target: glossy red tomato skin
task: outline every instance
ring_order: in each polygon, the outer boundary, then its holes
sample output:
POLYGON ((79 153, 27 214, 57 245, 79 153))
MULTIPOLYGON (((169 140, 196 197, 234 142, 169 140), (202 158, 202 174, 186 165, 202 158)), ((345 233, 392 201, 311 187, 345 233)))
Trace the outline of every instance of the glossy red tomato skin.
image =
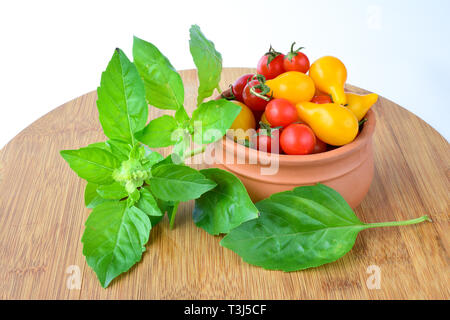
POLYGON ((323 104, 332 103, 332 100, 330 96, 322 95, 316 95, 318 96, 314 96, 311 100, 311 102, 318 104, 323 104))
POLYGON ((284 55, 282 54, 277 55, 267 66, 267 62, 269 58, 269 56, 265 55, 261 57, 257 65, 257 73, 263 75, 266 79, 267 80, 272 79, 285 72, 283 60, 284 59, 284 55))
POLYGON ((280 139, 280 144, 282 149, 286 154, 291 155, 304 155, 312 153, 314 149, 316 142, 316 138, 311 128, 304 124, 293 123, 284 129, 281 134, 280 139))
MULTIPOLYGON (((255 95, 254 95, 250 92, 250 88, 255 86, 259 84, 258 80, 253 80, 247 83, 247 84, 244 88, 242 95, 243 99, 243 103, 249 107, 251 109, 255 111, 263 111, 268 103, 270 101, 267 101, 255 95)), ((259 89, 255 89, 256 92, 261 92, 261 90, 259 89)))
POLYGON ((272 130, 270 134, 271 135, 265 134, 268 132, 262 132, 263 129, 258 129, 257 131, 257 135, 255 135, 252 139, 252 143, 255 148, 261 151, 263 151, 269 153, 279 153, 280 149, 279 143, 280 131, 278 130, 272 130))
POLYGON ((274 127, 285 127, 292 123, 293 123, 299 120, 297 110, 294 104, 285 99, 278 98, 280 99, 274 99, 269 102, 266 107, 265 112, 266 118, 270 124, 274 127))
POLYGON ((310 67, 310 62, 307 56, 301 52, 296 52, 298 53, 289 60, 288 56, 286 55, 283 60, 283 66, 286 72, 289 71, 296 71, 301 72, 306 74, 308 71, 310 67))
POLYGON ((326 152, 328 149, 328 145, 324 142, 316 137, 316 143, 312 152, 313 154, 318 153, 326 152))
POLYGON ((245 87, 250 80, 254 75, 255 74, 245 74, 237 79, 232 86, 232 91, 235 97, 235 100, 237 100, 241 102, 245 102, 243 100, 242 94, 245 87))

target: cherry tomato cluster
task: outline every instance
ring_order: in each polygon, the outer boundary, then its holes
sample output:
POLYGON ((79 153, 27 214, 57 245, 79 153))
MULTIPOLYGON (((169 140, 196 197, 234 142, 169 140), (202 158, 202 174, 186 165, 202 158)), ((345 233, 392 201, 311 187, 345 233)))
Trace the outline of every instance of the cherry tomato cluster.
MULTIPOLYGON (((231 87, 230 99, 240 102, 241 107, 249 109, 256 120, 250 120, 248 116, 248 110, 242 112, 249 120, 242 121, 243 119, 238 120, 239 125, 231 128, 248 130, 254 123, 259 123, 256 134, 248 138, 249 146, 262 151, 292 155, 303 155, 328 151, 328 145, 317 138, 311 128, 300 120, 296 106, 286 99, 272 97, 270 88, 264 82, 273 79, 288 71, 294 71, 306 74, 309 70, 310 64, 308 57, 300 51, 302 47, 294 49, 295 43, 293 43, 290 51, 286 55, 276 51, 271 46, 268 52, 262 56, 257 65, 257 74, 246 74, 238 78, 231 87), (245 126, 244 121, 250 122, 245 126)), ((311 102, 320 104, 332 102, 330 97, 326 95, 314 96, 311 102)))

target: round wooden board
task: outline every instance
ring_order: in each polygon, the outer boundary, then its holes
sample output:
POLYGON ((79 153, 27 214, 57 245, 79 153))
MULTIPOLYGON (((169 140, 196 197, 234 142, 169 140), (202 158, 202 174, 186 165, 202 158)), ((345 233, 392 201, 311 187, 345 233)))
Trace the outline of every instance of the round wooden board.
MULTIPOLYGON (((96 105, 96 92, 91 92, 65 104, 36 121, 13 139, 0 153, 0 298, 5 299, 426 299, 449 299, 448 233, 450 147, 447 141, 422 120, 389 100, 381 97, 374 108, 377 118, 377 126, 374 138, 375 158, 375 176, 368 195, 355 212, 364 222, 376 222, 409 219, 428 214, 434 222, 404 227, 369 229, 360 234, 353 249, 339 261, 316 268, 289 273, 265 270, 245 263, 235 254, 219 245, 220 237, 211 236, 193 224, 192 217, 193 202, 184 204, 177 216, 175 230, 169 230, 167 218, 152 230, 149 243, 141 261, 127 273, 120 276, 106 290, 101 287, 93 271, 86 264, 80 240, 90 211, 84 207, 84 182, 72 171, 59 154, 60 149, 74 149, 105 139, 100 127, 96 105), (381 276, 380 289, 369 289, 367 283, 372 265, 378 266, 381 276), (76 275, 79 266, 82 289, 68 289, 67 282, 70 276, 76 275)), ((195 70, 181 71, 185 87, 187 108, 192 111, 196 98, 197 78, 195 70)), ((234 68, 223 71, 221 87, 225 88, 241 75, 254 69, 234 68)), ((151 107, 151 117, 159 116, 164 112, 151 107)), ((349 86, 349 90, 359 93, 366 91, 349 86)))

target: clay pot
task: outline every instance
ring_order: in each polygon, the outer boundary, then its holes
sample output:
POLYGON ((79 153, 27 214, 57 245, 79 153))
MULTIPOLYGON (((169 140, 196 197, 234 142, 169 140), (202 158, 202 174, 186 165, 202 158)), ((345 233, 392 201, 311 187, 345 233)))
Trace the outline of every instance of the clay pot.
POLYGON ((212 166, 227 170, 235 174, 244 184, 252 200, 256 202, 266 198, 275 193, 293 189, 298 186, 315 184, 320 182, 338 191, 345 199, 352 208, 357 207, 366 195, 372 182, 374 168, 372 138, 374 132, 376 120, 375 113, 370 109, 366 116, 367 120, 364 124, 362 130, 353 142, 338 148, 322 153, 307 155, 283 155, 271 154, 246 147, 236 143, 232 139, 224 137, 222 141, 223 152, 221 156, 222 160, 212 166), (277 172, 271 175, 263 174, 261 170, 267 170, 274 166, 275 157, 278 157, 279 164, 277 172), (257 164, 251 164, 249 160, 257 161, 257 164))

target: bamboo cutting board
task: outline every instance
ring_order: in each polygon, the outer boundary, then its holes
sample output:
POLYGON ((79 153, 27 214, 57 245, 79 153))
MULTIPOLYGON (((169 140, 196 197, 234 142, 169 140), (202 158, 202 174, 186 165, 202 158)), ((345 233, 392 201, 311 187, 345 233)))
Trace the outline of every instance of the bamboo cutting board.
MULTIPOLYGON (((372 229, 361 232, 353 249, 339 261, 316 268, 297 272, 268 271, 245 263, 235 254, 219 245, 220 237, 211 236, 194 224, 191 217, 193 203, 184 204, 178 213, 175 230, 169 230, 167 218, 153 229, 142 261, 127 273, 118 277, 106 290, 101 287, 93 271, 88 267, 82 254, 81 236, 90 210, 85 208, 83 195, 85 184, 60 157, 59 150, 78 148, 94 142, 105 140, 100 127, 96 105, 96 92, 91 92, 65 104, 36 121, 13 139, 0 153, 0 298, 5 299, 437 299, 446 299, 450 297, 448 254, 449 246, 449 181, 450 149, 447 141, 422 120, 387 99, 380 98, 374 109, 377 117, 377 126, 374 138, 375 160, 375 176, 369 193, 355 213, 365 222, 376 222, 409 219, 428 214, 434 222, 405 227, 372 229), (380 280, 378 289, 366 285, 375 275, 380 280)), ((186 90, 186 106, 192 111, 196 97, 197 81, 195 70, 181 71, 186 90)), ((255 71, 252 69, 235 68, 223 70, 221 87, 225 88, 242 74, 255 71)), ((151 117, 159 116, 163 112, 152 107, 151 117)), ((366 91, 349 86, 352 91, 362 93, 366 91)))

